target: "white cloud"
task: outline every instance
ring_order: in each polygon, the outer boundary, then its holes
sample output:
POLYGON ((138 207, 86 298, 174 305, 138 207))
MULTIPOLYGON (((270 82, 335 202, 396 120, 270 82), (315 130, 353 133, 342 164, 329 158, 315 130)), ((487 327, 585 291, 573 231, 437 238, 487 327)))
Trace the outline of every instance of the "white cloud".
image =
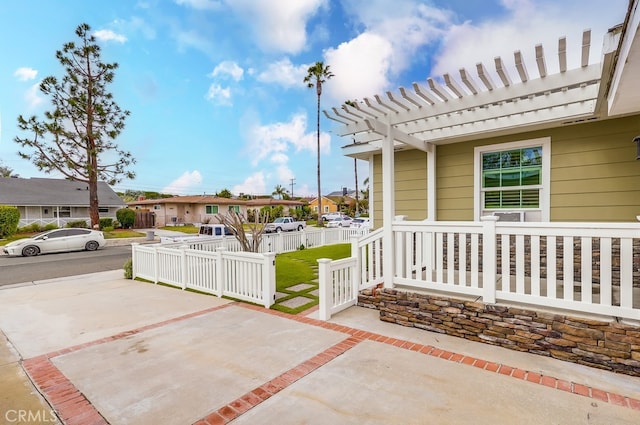
POLYGON ((543 44, 548 72, 558 72, 559 68, 557 57, 558 39, 563 36, 567 36, 567 64, 569 69, 580 67, 580 53, 583 29, 592 29, 590 63, 599 62, 603 37, 609 26, 616 22, 623 22, 626 0, 614 0, 605 7, 597 7, 600 3, 596 0, 534 1, 528 0, 502 0, 506 13, 497 18, 477 23, 467 22, 452 27, 443 38, 440 51, 435 58, 435 63, 430 75, 437 76, 447 73, 458 76, 458 70, 463 67, 476 76, 476 64, 482 62, 489 71, 495 75, 494 57, 501 56, 513 81, 520 81, 514 63, 514 51, 520 50, 524 58, 530 78, 538 78, 537 66, 535 62, 535 45, 543 44))
POLYGON ((385 0, 353 0, 342 4, 354 22, 354 26, 363 28, 358 36, 325 52, 325 63, 329 65, 336 76, 325 87, 331 103, 341 103, 348 99, 359 99, 382 93, 390 88, 390 81, 413 64, 424 59, 420 55, 421 49, 430 44, 437 42, 452 24, 453 20, 452 14, 444 9, 440 9, 412 0, 398 0, 391 3, 385 0))
POLYGON ((110 30, 106 30, 96 30, 93 34, 98 40, 103 41, 114 41, 119 43, 123 43, 127 41, 127 39, 124 35, 118 34, 110 30))
POLYGON ((331 104, 340 104, 349 99, 361 99, 381 92, 389 86, 388 74, 392 58, 392 46, 386 39, 371 33, 363 33, 356 38, 348 42, 340 44, 336 49, 330 49, 325 52, 326 61, 325 65, 329 65, 335 76, 322 86, 327 95, 331 104))
POLYGON ((44 100, 40 95, 40 83, 36 83, 29 88, 25 93, 25 99, 27 103, 27 107, 30 109, 34 109, 38 107, 44 100))
POLYGON ((202 177, 199 171, 195 170, 190 172, 186 171, 179 177, 170 183, 161 190, 162 193, 166 193, 183 195, 194 192, 193 188, 199 186, 202 182, 202 177))
POLYGON ((180 51, 184 51, 191 48, 208 54, 212 49, 210 40, 209 40, 195 30, 181 31, 183 30, 177 30, 174 36, 175 37, 179 52, 180 51))
POLYGON ((175 0, 175 3, 179 5, 184 6, 190 7, 194 9, 201 10, 216 10, 220 9, 221 5, 221 1, 211 0, 175 0))
MULTIPOLYGON (((285 164, 288 160, 287 152, 292 149, 296 152, 307 150, 312 153, 317 152, 317 137, 315 131, 307 132, 307 118, 305 114, 297 114, 288 122, 284 122, 267 125, 263 125, 255 124, 250 127, 247 135, 245 136, 247 141, 247 151, 251 153, 253 166, 258 165, 261 161, 266 160, 279 165, 285 164)), ((321 152, 326 154, 330 152, 330 135, 321 131, 320 143, 321 145, 321 152)))
POLYGON ((26 67, 20 67, 22 68, 18 68, 14 73, 14 76, 20 81, 26 81, 35 79, 37 75, 38 71, 34 69, 26 67))
POLYGON ((254 173, 245 179, 241 184, 237 185, 232 188, 232 193, 237 194, 241 193, 255 195, 259 195, 267 193, 264 173, 261 171, 254 173))
POLYGON ((239 67, 237 63, 232 61, 223 61, 215 67, 210 76, 215 78, 219 76, 222 77, 229 76, 236 82, 241 80, 243 76, 243 68, 239 67))
POLYGON ((231 95, 231 89, 228 87, 223 87, 218 84, 211 84, 205 97, 206 99, 211 101, 218 105, 227 106, 232 106, 231 95))
POLYGON ((257 76, 258 80, 265 83, 275 83, 285 87, 299 87, 307 73, 308 65, 302 65, 296 66, 291 62, 289 58, 285 58, 278 61, 271 63, 266 66, 266 69, 257 76))
POLYGON ((328 7, 328 0, 307 0, 285 1, 261 0, 228 0, 228 5, 233 8, 243 21, 247 22, 254 33, 256 43, 265 50, 278 51, 289 53, 298 53, 307 46, 307 35, 306 30, 307 20, 316 14, 321 8, 328 7))

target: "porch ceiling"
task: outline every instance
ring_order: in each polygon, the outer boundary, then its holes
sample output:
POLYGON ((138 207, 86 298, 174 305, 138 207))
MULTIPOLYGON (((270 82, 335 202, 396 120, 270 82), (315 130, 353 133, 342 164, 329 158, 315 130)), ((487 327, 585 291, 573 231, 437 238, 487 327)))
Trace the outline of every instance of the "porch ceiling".
MULTIPOLYGON (((538 75, 532 79, 519 51, 514 52, 514 64, 516 72, 509 73, 501 57, 494 58, 495 74, 490 74, 482 62, 476 65, 477 80, 464 68, 459 71, 459 80, 449 74, 443 75, 441 83, 430 77, 425 84, 413 83, 411 89, 401 87, 396 91, 374 96, 355 103, 324 111, 326 117, 339 123, 337 134, 350 137, 354 143, 343 148, 345 155, 365 158, 369 151, 379 151, 385 128, 390 127, 396 149, 415 148, 428 151, 431 144, 445 144, 486 137, 565 125, 606 116, 607 112, 604 90, 608 87, 620 35, 620 28, 610 31, 600 62, 589 65, 591 30, 584 31, 581 46, 581 67, 567 70, 567 44, 565 36, 559 39, 557 52, 558 72, 550 75, 543 45, 535 46, 536 68, 530 72, 538 75), (399 133, 405 137, 396 137, 399 133)), ((632 80, 631 74, 624 74, 625 79, 632 80)))

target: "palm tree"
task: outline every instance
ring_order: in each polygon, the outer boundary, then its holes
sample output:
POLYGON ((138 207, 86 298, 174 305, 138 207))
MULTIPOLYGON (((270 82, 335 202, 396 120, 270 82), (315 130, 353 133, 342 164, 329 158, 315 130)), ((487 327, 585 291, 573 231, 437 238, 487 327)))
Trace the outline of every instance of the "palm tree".
POLYGON ((322 91, 322 84, 327 80, 334 76, 330 69, 329 65, 325 66, 323 62, 317 62, 308 68, 308 72, 303 81, 309 89, 315 86, 317 95, 317 185, 318 207, 318 225, 322 226, 322 221, 321 217, 322 213, 322 202, 320 178, 321 174, 320 159, 320 102, 322 91))
POLYGON ((284 199, 284 195, 287 194, 287 190, 282 186, 281 185, 277 185, 272 193, 273 196, 278 196, 281 198, 279 199, 284 199))

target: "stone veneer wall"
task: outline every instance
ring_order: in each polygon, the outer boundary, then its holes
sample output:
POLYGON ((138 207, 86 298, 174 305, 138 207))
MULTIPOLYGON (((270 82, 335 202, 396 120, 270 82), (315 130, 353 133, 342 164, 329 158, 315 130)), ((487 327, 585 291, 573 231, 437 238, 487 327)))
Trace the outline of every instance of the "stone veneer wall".
POLYGON ((380 320, 401 325, 459 337, 516 350, 550 357, 634 376, 640 376, 640 327, 617 322, 613 317, 610 321, 582 318, 556 313, 530 310, 517 307, 491 304, 461 299, 394 289, 370 289, 361 292, 358 305, 380 310, 380 320))

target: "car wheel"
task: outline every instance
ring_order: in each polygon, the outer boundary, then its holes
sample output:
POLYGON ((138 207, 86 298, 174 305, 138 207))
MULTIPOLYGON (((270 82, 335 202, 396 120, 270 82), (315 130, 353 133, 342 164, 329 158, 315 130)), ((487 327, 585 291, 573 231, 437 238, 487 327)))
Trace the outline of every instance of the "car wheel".
POLYGON ((36 246, 28 246, 22 249, 22 255, 26 257, 35 256, 39 254, 40 253, 40 249, 36 246))
POLYGON ((95 241, 90 241, 86 243, 85 248, 88 251, 94 251, 98 249, 99 247, 99 243, 95 241))
POLYGON ((301 231, 303 228, 302 224, 301 226, 300 224, 297 229, 299 231, 301 231))
POLYGON ((283 232, 282 231, 282 228, 278 227, 277 229, 276 227, 276 232, 279 233, 283 232))

